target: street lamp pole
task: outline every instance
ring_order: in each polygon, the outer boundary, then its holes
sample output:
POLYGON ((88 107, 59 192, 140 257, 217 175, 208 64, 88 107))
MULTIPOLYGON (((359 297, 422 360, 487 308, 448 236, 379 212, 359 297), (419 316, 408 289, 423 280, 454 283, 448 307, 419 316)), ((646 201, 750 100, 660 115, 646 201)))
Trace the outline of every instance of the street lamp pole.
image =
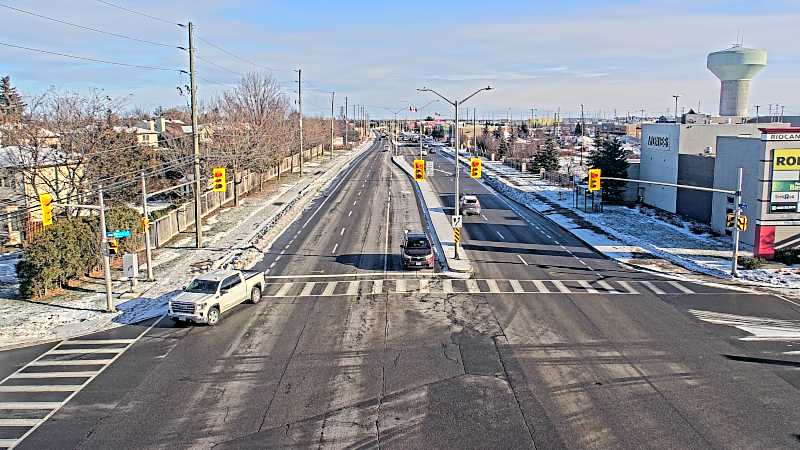
MULTIPOLYGON (((458 100, 452 101, 442 95, 436 91, 425 87, 417 90, 421 92, 430 92, 438 96, 445 101, 455 107, 455 182, 454 205, 454 216, 460 215, 460 174, 459 155, 460 139, 458 127, 459 117, 459 106, 467 101, 474 96, 483 91, 493 90, 491 86, 479 89, 462 100, 458 100)), ((454 258, 459 260, 459 244, 457 241, 454 245, 454 258)))

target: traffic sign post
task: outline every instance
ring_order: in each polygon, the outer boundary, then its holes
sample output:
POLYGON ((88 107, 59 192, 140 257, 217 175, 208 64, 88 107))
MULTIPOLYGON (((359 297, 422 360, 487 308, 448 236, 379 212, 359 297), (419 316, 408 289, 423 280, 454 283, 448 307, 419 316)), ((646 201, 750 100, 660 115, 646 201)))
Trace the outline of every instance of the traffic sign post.
POLYGON ((454 242, 456 245, 460 243, 461 241, 461 229, 459 228, 455 228, 454 226, 453 231, 453 236, 454 242))
POLYGON ((455 215, 451 217, 451 226, 454 228, 461 228, 463 224, 463 216, 461 215, 455 215))

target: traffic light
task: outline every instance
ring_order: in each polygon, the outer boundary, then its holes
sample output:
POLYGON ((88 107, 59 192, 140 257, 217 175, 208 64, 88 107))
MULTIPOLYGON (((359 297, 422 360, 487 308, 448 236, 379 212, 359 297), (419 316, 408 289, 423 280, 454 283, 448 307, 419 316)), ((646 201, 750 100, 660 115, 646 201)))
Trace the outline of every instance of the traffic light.
POLYGON ((42 222, 43 226, 48 226, 52 224, 53 220, 53 199, 51 194, 47 193, 44 193, 39 195, 40 206, 41 210, 42 222))
POLYGON ((425 181, 425 160, 417 159, 413 161, 414 167, 414 179, 417 181, 425 181))
POLYGON ((118 255, 119 253, 119 241, 116 239, 110 239, 106 242, 108 242, 108 251, 109 255, 118 255))
POLYGON ((735 222, 735 213, 731 212, 727 214, 726 219, 726 228, 730 228, 731 230, 734 226, 735 222))
POLYGON ((226 180, 226 169, 223 167, 218 167, 213 169, 212 174, 213 175, 212 190, 214 192, 226 192, 227 183, 226 180))
POLYGON ((482 160, 479 158, 470 158, 470 177, 476 179, 481 178, 482 170, 482 160))
POLYGON ((601 188, 601 169, 590 169, 588 172, 589 177, 588 184, 588 191, 599 191, 601 188))
POLYGON ((142 217, 140 220, 141 226, 143 231, 145 232, 149 231, 150 226, 150 222, 148 217, 142 217))

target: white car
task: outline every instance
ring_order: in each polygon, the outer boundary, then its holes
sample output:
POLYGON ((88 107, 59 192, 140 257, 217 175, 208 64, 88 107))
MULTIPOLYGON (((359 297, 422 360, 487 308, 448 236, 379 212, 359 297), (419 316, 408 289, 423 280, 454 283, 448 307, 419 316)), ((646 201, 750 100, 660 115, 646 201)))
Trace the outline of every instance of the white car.
POLYGON ((212 326, 217 324, 222 314, 234 307, 248 300, 252 303, 259 303, 265 284, 264 272, 255 271, 221 270, 215 270, 199 276, 194 279, 176 297, 169 301, 168 315, 173 321, 180 322, 204 323, 212 326))

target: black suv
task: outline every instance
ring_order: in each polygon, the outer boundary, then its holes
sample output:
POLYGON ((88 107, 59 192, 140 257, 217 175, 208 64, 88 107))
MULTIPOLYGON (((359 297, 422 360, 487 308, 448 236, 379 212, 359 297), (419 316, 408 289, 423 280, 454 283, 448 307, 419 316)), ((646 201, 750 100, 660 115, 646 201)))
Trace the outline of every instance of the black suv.
POLYGON ((419 268, 434 268, 434 257, 431 243, 425 233, 417 231, 406 231, 401 249, 401 255, 404 269, 419 268))

